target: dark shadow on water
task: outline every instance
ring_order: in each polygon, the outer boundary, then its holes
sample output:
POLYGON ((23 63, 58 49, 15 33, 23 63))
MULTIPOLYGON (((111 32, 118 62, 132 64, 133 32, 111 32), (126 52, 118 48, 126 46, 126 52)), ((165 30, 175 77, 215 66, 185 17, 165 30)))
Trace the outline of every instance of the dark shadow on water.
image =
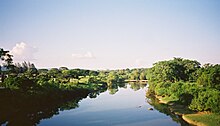
MULTIPOLYGON (((48 119, 54 116, 54 115, 58 115, 60 111, 66 110, 70 110, 79 107, 79 101, 89 96, 91 98, 95 98, 101 93, 109 90, 111 94, 115 94, 119 88, 127 88, 127 84, 122 83, 120 84, 114 84, 106 88, 91 92, 87 90, 83 89, 79 89, 71 91, 64 91, 58 90, 54 91, 50 91, 46 93, 29 94, 17 91, 4 90, 0 90, 0 125, 19 126, 29 126, 38 125, 42 119, 48 119)), ((152 97, 148 97, 149 104, 151 105, 160 112, 165 114, 170 117, 176 122, 184 126, 188 126, 189 124, 182 120, 181 117, 172 112, 168 105, 160 104, 156 99, 152 97)), ((134 84, 130 84, 130 88, 136 91, 140 89, 145 87, 147 85, 134 84)))
POLYGON ((153 96, 147 95, 147 102, 151 105, 157 110, 162 113, 166 114, 166 115, 171 117, 173 121, 177 122, 177 123, 182 125, 180 126, 192 126, 186 122, 182 119, 181 115, 179 115, 174 112, 172 107, 166 104, 159 103, 159 100, 153 96))
POLYGON ((29 94, 16 91, 5 90, 1 90, 0 93, 0 125, 19 126, 31 126, 39 124, 40 120, 45 119, 51 118, 53 116, 59 114, 59 111, 64 110, 68 110, 73 109, 79 107, 78 102, 82 99, 87 97, 89 93, 87 90, 81 90, 79 89, 75 91, 50 91, 49 93, 41 94, 29 94))

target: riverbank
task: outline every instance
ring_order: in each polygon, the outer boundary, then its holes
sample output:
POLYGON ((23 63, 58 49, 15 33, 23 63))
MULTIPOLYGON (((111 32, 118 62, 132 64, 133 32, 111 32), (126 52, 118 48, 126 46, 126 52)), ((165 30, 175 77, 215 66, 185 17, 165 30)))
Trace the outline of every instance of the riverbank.
POLYGON ((190 124, 198 126, 207 126, 205 124, 197 121, 190 118, 190 116, 192 116, 197 117, 202 115, 198 113, 195 114, 188 114, 182 115, 182 119, 189 123, 190 124))
POLYGON ((168 104, 168 103, 172 105, 172 102, 178 100, 173 98, 168 97, 164 97, 156 95, 155 96, 159 101, 159 103, 168 104))
POLYGON ((191 114, 186 114, 182 115, 182 118, 187 122, 190 124, 196 125, 199 126, 219 126, 220 124, 220 115, 218 114, 206 112, 197 112, 199 113, 191 114))
POLYGON ((183 120, 190 124, 198 126, 219 126, 220 124, 220 114, 217 114, 209 112, 194 112, 190 110, 186 106, 174 103, 175 99, 164 97, 159 96, 155 95, 155 96, 158 100, 160 104, 164 104, 168 105, 171 112, 176 114, 177 115, 181 116, 183 120))

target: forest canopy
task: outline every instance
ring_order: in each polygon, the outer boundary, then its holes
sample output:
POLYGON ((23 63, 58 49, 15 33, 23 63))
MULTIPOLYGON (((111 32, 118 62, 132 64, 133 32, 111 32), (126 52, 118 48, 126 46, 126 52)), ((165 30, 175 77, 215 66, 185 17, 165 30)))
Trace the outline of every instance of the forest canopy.
POLYGON ((161 61, 154 64, 152 68, 148 69, 147 74, 147 78, 149 81, 149 91, 159 96, 166 97, 173 99, 177 99, 178 102, 187 106, 193 110, 201 111, 205 111, 220 112, 220 65, 218 64, 214 65, 206 64, 202 66, 198 61, 179 58, 175 58, 167 61, 161 61))

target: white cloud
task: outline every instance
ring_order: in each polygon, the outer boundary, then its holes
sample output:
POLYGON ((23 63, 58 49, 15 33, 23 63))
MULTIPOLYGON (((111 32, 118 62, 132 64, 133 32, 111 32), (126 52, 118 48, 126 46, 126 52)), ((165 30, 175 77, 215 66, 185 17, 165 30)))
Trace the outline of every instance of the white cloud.
POLYGON ((23 42, 19 42, 21 43, 18 43, 14 46, 10 52, 14 57, 12 58, 16 61, 29 61, 34 60, 34 53, 38 52, 37 51, 37 48, 35 47, 30 46, 23 42))
POLYGON ((72 56, 73 58, 78 59, 93 59, 96 57, 90 52, 88 51, 84 53, 73 53, 72 56))

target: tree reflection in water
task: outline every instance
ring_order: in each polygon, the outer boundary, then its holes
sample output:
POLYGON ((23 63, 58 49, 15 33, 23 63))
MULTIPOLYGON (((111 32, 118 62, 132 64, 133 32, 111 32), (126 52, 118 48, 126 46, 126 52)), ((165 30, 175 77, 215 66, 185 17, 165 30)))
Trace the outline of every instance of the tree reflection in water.
POLYGON ((161 113, 167 114, 166 115, 171 117, 173 121, 177 122, 178 123, 182 125, 180 126, 190 126, 190 124, 189 124, 182 119, 180 115, 178 115, 173 112, 172 111, 171 107, 168 105, 159 103, 159 100, 154 97, 155 96, 149 95, 147 93, 147 102, 157 110, 161 113))
MULTIPOLYGON (((118 92, 119 90, 119 88, 125 88, 126 89, 128 84, 126 83, 115 83, 111 85, 109 85, 107 91, 108 89, 110 95, 111 93, 112 95, 118 92)), ((147 84, 146 83, 142 83, 130 82, 129 84, 131 89, 135 90, 133 91, 138 91, 140 89, 146 87, 147 84)))
MULTIPOLYGON (((47 91, 46 93, 42 91, 41 93, 27 93, 15 91, 5 90, 0 90, 0 125, 31 126, 39 124, 42 119, 48 119, 54 116, 54 115, 58 115, 60 111, 73 109, 79 107, 79 101, 88 96, 91 98, 96 98, 99 94, 108 90, 110 94, 115 94, 119 89, 120 88, 127 88, 128 84, 124 83, 115 83, 111 85, 102 89, 94 91, 90 91, 83 89, 79 89, 72 91, 65 91, 57 90, 47 91)), ((129 87, 135 91, 136 91, 146 86, 146 84, 139 84, 131 83, 129 87)))
POLYGON ((81 99, 86 98, 89 93, 87 90, 80 90, 76 91, 67 91, 69 92, 57 91, 55 92, 53 91, 49 93, 39 95, 28 95, 25 93, 18 92, 6 90, 1 90, 0 93, 0 125, 6 124, 4 125, 27 126, 31 126, 39 124, 40 120, 45 119, 51 118, 53 116, 59 114, 59 111, 73 109, 79 107, 78 103, 81 99))

